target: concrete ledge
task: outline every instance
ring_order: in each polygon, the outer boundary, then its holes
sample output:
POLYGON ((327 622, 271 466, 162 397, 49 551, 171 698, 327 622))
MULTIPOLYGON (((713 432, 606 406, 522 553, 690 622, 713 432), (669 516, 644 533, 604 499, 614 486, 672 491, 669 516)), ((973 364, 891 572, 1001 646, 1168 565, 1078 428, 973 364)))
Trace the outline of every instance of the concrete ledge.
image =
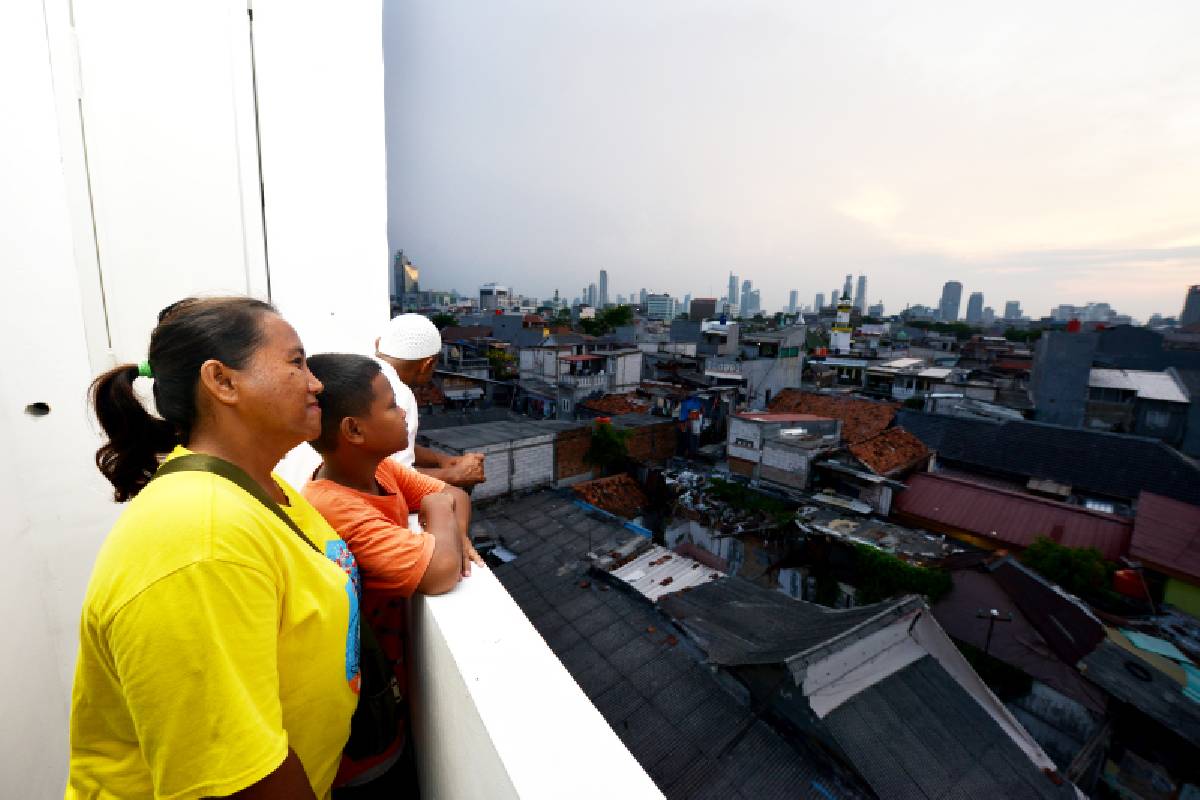
POLYGON ((478 567, 451 593, 437 597, 415 596, 410 606, 412 678, 410 688, 416 754, 423 796, 429 800, 502 800, 509 798, 663 798, 660 791, 605 721, 490 570, 478 567))

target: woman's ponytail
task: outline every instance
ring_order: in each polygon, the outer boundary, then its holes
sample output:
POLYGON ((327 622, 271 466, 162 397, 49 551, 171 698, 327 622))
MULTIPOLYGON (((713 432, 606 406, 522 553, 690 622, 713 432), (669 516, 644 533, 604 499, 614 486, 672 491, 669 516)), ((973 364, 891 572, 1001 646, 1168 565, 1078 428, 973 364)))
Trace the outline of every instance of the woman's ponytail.
POLYGON ((151 479, 159 466, 159 456, 190 440, 197 417, 197 384, 201 367, 206 360, 215 359, 237 370, 245 367, 262 340, 262 316, 276 313, 272 305, 252 297, 185 298, 164 308, 151 335, 145 364, 120 366, 99 376, 91 385, 90 396, 97 418, 110 440, 96 452, 96 465, 113 485, 118 503, 134 497, 151 479), (133 382, 140 375, 152 376, 154 403, 159 416, 150 415, 133 391, 133 382))
POLYGON ((123 502, 135 496, 152 478, 159 464, 159 455, 169 452, 178 442, 174 425, 149 413, 134 392, 133 383, 140 373, 137 365, 123 365, 115 368, 97 377, 90 387, 90 396, 96 416, 109 441, 97 450, 95 460, 98 468, 113 485, 115 501, 123 502))

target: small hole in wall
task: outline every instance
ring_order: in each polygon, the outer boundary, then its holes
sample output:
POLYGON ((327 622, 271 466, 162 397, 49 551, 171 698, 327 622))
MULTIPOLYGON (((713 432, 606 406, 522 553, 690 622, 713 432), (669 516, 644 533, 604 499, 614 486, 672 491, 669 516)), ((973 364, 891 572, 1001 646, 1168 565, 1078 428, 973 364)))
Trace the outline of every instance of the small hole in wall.
POLYGON ((36 402, 27 405, 25 408, 25 413, 34 417, 42 417, 48 415, 50 412, 50 406, 44 402, 36 402))

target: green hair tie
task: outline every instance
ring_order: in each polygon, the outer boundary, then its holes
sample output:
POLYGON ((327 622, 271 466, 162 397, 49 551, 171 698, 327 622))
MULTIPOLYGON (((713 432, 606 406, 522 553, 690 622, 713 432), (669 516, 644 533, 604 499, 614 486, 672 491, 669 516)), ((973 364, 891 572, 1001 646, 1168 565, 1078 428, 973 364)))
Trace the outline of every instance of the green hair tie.
POLYGON ((149 361, 143 361, 138 366, 138 375, 142 377, 153 378, 153 373, 149 361))

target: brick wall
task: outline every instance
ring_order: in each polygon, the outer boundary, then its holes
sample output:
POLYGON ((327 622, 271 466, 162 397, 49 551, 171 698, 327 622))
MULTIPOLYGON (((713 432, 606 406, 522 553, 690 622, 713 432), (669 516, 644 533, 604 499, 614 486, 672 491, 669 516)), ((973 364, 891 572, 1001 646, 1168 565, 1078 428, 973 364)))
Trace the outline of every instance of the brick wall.
POLYGON ((584 474, 590 472, 591 468, 583 459, 590 446, 590 429, 586 427, 580 427, 563 431, 558 434, 555 441, 555 480, 559 481, 584 474))
POLYGON ((665 419, 661 424, 642 426, 634 429, 628 443, 628 452, 632 458, 642 461, 664 461, 675 454, 677 432, 674 420, 665 419))

